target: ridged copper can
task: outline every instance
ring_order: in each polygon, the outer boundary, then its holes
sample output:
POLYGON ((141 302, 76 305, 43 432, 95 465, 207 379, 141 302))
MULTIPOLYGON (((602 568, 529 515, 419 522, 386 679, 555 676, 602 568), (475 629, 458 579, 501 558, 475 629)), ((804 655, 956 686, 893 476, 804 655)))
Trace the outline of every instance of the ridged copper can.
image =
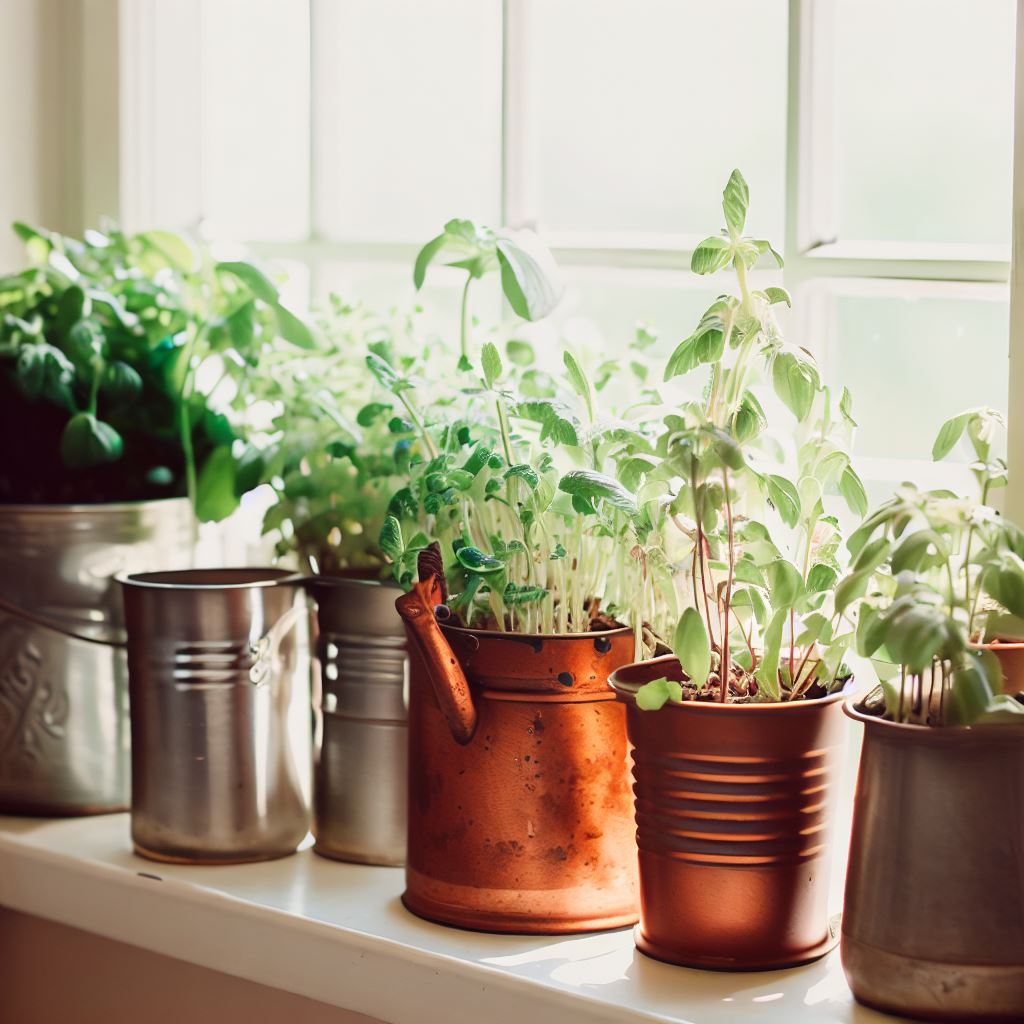
POLYGON ((637 920, 636 865, 624 709, 607 686, 607 675, 632 657, 634 639, 628 629, 570 635, 520 635, 445 627, 441 633, 452 654, 443 664, 426 664, 414 630, 410 629, 409 780, 408 853, 404 905, 419 916, 446 924, 494 932, 558 934, 627 926, 637 920), (471 728, 457 740, 443 706, 452 673, 464 680, 471 728))
POLYGON ((670 656, 628 666, 615 673, 610 681, 627 706, 629 737, 633 745, 641 908, 637 946, 645 954, 677 965, 724 970, 774 969, 812 961, 833 947, 839 936, 828 914, 831 837, 845 736, 841 694, 822 699, 779 703, 743 704, 694 701, 668 705, 657 711, 641 711, 634 699, 639 685, 660 678, 683 680, 678 660, 670 656))
POLYGON ((848 704, 845 711, 865 729, 857 784, 841 939, 843 966, 856 999, 884 1011, 931 1021, 1024 1021, 1024 805, 1019 797, 1024 779, 1024 727, 1008 724, 963 728, 897 724, 862 714, 848 704))

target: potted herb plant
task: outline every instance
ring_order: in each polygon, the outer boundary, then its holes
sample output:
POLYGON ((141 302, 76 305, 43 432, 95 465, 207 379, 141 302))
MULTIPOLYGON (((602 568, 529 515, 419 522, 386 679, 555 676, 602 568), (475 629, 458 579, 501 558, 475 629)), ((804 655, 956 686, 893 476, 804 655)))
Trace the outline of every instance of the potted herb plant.
POLYGON ((1001 418, 990 410, 971 410, 944 424, 932 454, 943 458, 966 433, 973 449, 978 501, 947 491, 922 492, 906 483, 851 536, 852 569, 837 590, 837 601, 856 610, 858 652, 873 659, 882 683, 863 700, 846 705, 847 714, 864 726, 842 929, 842 958, 849 983, 858 1000, 889 1011, 930 1020, 1020 1020, 1024 1015, 1024 894, 1021 884, 1024 814, 1007 790, 1024 773, 1024 713, 1013 645, 986 642, 1002 615, 1024 616, 1024 534, 987 504, 992 490, 1005 482, 1006 465, 992 454, 992 440, 1001 418))
POLYGON ((158 230, 130 236, 115 230, 89 232, 82 241, 19 224, 14 227, 28 248, 32 265, 0 280, 0 423, 8 440, 0 482, 0 641, 5 669, 0 676, 0 809, 18 813, 86 813, 123 808, 128 800, 128 723, 120 600, 111 578, 119 571, 173 565, 188 557, 194 523, 189 497, 200 519, 219 520, 232 511, 250 484, 236 456, 239 441, 231 406, 243 404, 245 376, 264 350, 281 339, 302 347, 314 341, 307 326, 281 304, 276 286, 251 263, 213 261, 176 235, 158 230))
MULTIPOLYGON (((425 382, 371 352, 370 368, 401 405, 415 443, 403 485, 394 494, 380 543, 407 593, 396 604, 408 627, 411 655, 409 841, 404 902, 413 913, 445 923, 493 931, 556 933, 622 926, 636 919, 635 869, 624 715, 607 686, 608 673, 632 658, 635 642, 644 642, 643 610, 658 601, 654 578, 669 571, 647 547, 651 528, 618 472, 632 426, 601 415, 598 390, 579 359, 565 351, 560 368, 538 365, 533 346, 512 334, 494 335, 478 349, 465 316, 458 369, 425 382)), ((534 238, 493 232, 461 221, 453 223, 419 255, 416 274, 420 284, 426 262, 446 255, 472 279, 500 270, 505 297, 519 317, 533 320, 549 312, 557 296, 549 256, 534 238)))
POLYGON ((708 379, 701 398, 686 400, 668 413, 641 491, 668 505, 670 526, 685 545, 685 607, 672 634, 672 654, 620 668, 610 682, 627 705, 634 761, 641 906, 638 947, 648 955, 674 963, 721 969, 773 968, 814 960, 834 944, 826 906, 833 796, 842 742, 841 692, 851 673, 843 661, 853 631, 833 597, 838 571, 839 526, 826 504, 832 494, 862 516, 866 494, 847 454, 852 422, 849 396, 844 390, 835 409, 811 355, 784 342, 771 307, 791 300, 782 288, 753 289, 748 277, 762 253, 782 261, 767 241, 744 236, 749 196, 743 176, 734 171, 722 195, 726 229, 696 246, 691 268, 700 275, 733 268, 739 291, 717 299, 667 362, 666 381, 695 372, 708 379), (796 421, 792 480, 780 471, 758 384, 761 371, 796 421))

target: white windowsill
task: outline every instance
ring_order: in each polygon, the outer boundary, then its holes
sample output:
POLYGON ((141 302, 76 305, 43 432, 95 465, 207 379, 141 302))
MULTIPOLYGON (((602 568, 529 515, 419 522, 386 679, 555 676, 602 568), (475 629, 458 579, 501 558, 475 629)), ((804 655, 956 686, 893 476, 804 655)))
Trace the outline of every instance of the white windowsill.
POLYGON ((408 914, 398 901, 404 879, 402 870, 342 864, 320 858, 307 849, 280 861, 232 867, 191 867, 151 863, 131 853, 127 814, 78 819, 43 820, 0 818, 0 904, 159 953, 397 1024, 466 1024, 688 1022, 692 1024, 871 1024, 892 1019, 855 1005, 845 983, 837 951, 814 965, 782 972, 731 974, 691 971, 654 962, 634 951, 631 930, 564 938, 484 935, 431 925, 408 914))

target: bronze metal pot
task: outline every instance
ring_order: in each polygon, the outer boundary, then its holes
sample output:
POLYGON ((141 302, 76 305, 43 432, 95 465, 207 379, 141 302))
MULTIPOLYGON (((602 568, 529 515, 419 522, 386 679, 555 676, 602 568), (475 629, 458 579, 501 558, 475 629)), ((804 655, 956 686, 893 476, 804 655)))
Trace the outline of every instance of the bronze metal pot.
POLYGON ((826 953, 838 939, 827 910, 835 795, 845 738, 841 694, 818 700, 749 705, 691 701, 651 712, 638 709, 633 696, 642 684, 659 678, 684 679, 677 658, 667 656, 619 669, 609 680, 628 709, 629 738, 633 746, 641 909, 637 947, 647 955, 673 964, 724 970, 774 969, 809 962, 826 953))
POLYGON ((1019 796, 1024 777, 1024 729, 1013 724, 969 728, 938 728, 893 723, 865 715, 847 703, 845 713, 864 726, 864 742, 857 784, 841 943, 843 965, 853 994, 863 1003, 890 1012, 935 1021, 1024 1021, 1024 807, 1019 796))
POLYGON ((607 684, 608 673, 632 657, 633 639, 629 629, 568 635, 510 634, 439 626, 434 614, 441 595, 426 583, 395 602, 407 625, 410 654, 408 851, 404 905, 415 914, 440 923, 495 932, 558 934, 622 927, 637 921, 636 864, 624 710, 607 684))

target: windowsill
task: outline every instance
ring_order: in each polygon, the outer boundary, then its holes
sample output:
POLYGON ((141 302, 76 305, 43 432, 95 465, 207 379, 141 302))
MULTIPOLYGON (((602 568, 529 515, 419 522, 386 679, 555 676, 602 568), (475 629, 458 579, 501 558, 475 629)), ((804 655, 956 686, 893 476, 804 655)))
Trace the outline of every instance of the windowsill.
POLYGON ((518 1024, 525 1020, 566 1024, 660 1022, 790 1024, 865 1024, 893 1020, 855 1005, 845 983, 837 951, 815 964, 783 972, 732 974, 692 971, 655 962, 634 951, 631 929, 565 938, 485 935, 436 926, 413 917, 399 904, 403 871, 330 862, 306 850, 280 861, 232 867, 192 867, 152 863, 131 854, 127 814, 52 821, 0 817, 0 904, 155 952, 398 1024, 421 1024, 431 1018, 451 1024, 518 1024))

